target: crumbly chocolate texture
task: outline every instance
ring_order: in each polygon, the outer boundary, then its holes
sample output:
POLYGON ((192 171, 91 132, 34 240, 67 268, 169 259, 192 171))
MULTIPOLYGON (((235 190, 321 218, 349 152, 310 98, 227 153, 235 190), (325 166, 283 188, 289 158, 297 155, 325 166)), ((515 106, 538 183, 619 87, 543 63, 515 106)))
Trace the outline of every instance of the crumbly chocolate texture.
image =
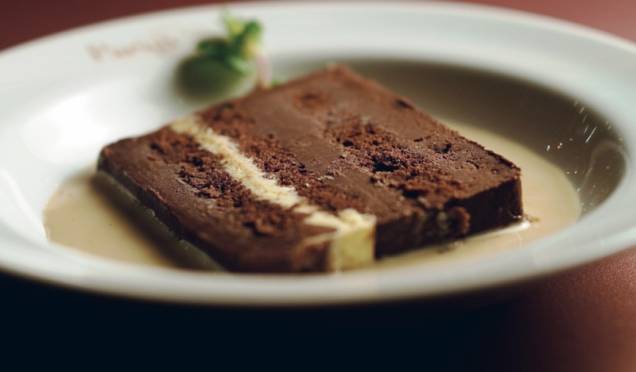
MULTIPOLYGON (((522 216, 520 171, 514 164, 445 127, 418 109, 410 101, 338 65, 275 88, 255 92, 243 98, 216 105, 197 114, 215 132, 231 138, 245 155, 252 159, 260 169, 283 185, 291 187, 312 204, 332 213, 348 208, 377 217, 375 244, 376 256, 396 253, 430 243, 459 237, 512 223, 522 216)), ((113 176, 129 189, 165 223, 180 235, 202 248, 230 269, 244 271, 325 271, 327 248, 324 244, 298 250, 299 241, 325 231, 303 223, 303 215, 258 199, 223 170, 220 158, 202 149, 188 137, 165 128, 146 136, 121 141, 106 147, 100 155, 99 169, 113 176)))
POLYGON ((303 224, 303 215, 254 198, 249 191, 224 171, 218 156, 203 150, 189 137, 177 134, 168 128, 163 128, 158 131, 138 138, 122 140, 103 149, 98 165, 100 170, 109 174, 134 194, 138 200, 155 212, 156 216, 180 237, 207 251, 222 265, 232 270, 271 271, 312 271, 325 266, 327 247, 323 245, 307 247, 301 255, 291 254, 303 238, 326 232, 326 229, 303 224))
POLYGON ((216 131, 233 138, 245 153, 258 161, 261 168, 275 175, 284 184, 294 186, 302 196, 323 207, 334 210, 347 206, 377 216, 376 252, 378 256, 401 251, 421 245, 458 237, 510 224, 522 216, 520 170, 508 160, 459 135, 416 108, 408 99, 399 96, 341 66, 336 66, 270 90, 258 92, 247 97, 215 106, 201 113, 207 124, 216 131))

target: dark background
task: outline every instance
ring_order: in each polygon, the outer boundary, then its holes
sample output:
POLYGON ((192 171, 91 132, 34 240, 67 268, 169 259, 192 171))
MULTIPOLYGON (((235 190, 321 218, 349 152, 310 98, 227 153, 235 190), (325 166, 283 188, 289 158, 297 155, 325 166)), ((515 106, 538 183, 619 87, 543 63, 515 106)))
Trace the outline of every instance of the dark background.
MULTIPOLYGON (((293 342, 296 350, 306 344, 314 359, 331 359, 333 349, 341 349, 340 355, 357 355, 347 352, 363 338, 372 345, 363 355, 366 360, 378 360, 391 349, 401 350, 400 359, 416 360, 424 370, 543 371, 636 371, 636 248, 593 264, 552 277, 517 291, 452 300, 441 303, 415 302, 347 308, 315 309, 244 310, 228 308, 203 308, 147 303, 98 296, 49 287, 0 274, 0 333, 6 342, 10 329, 23 336, 9 339, 13 345, 21 337, 30 348, 34 345, 57 346, 55 340, 68 335, 90 348, 95 339, 110 340, 114 336, 113 346, 130 341, 140 346, 151 344, 183 344, 193 340, 209 353, 200 355, 215 360, 224 358, 213 345, 221 344, 238 352, 249 346, 278 348, 277 355, 286 361, 287 343, 278 344, 280 338, 293 342)), ((192 0, 121 0, 99 1, 61 0, 0 0, 0 49, 46 34, 97 21, 146 11, 211 2, 192 0)), ((512 7, 580 22, 636 41, 636 1, 632 0, 484 0, 473 2, 512 7)), ((112 348, 105 348, 105 357, 113 354, 112 348)))

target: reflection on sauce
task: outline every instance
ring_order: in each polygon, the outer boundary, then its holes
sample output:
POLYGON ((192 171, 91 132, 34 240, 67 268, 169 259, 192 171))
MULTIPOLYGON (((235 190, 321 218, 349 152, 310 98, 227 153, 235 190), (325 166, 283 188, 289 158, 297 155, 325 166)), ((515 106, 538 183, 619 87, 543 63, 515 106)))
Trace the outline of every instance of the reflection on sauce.
MULTIPOLYGON (((48 238, 54 242, 99 256, 132 263, 177 268, 209 268, 213 265, 209 258, 191 246, 179 242, 145 210, 118 193, 113 193, 103 179, 92 176, 92 172, 87 171, 67 181, 51 198, 44 212, 44 220, 48 238)), ((483 258, 501 251, 514 249, 559 230, 575 222, 581 212, 579 200, 575 191, 561 170, 538 155, 513 141, 486 131, 468 126, 450 125, 465 136, 510 159, 522 169, 522 182, 524 209, 531 219, 515 226, 483 234, 456 242, 418 250, 381 260, 377 265, 384 266, 403 265, 425 261, 430 264, 438 264, 454 260, 467 260, 483 258)))

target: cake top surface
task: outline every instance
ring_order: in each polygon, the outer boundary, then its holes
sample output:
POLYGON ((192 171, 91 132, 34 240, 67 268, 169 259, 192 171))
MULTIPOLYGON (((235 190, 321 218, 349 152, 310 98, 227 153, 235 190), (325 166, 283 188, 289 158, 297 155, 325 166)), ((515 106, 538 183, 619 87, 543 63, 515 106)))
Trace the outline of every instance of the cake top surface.
MULTIPOLYGON (((387 211, 383 202, 393 205, 404 198, 415 200, 426 208, 441 208, 452 200, 466 198, 519 177, 519 169, 506 159, 461 136, 416 108, 410 101, 391 92, 372 81, 362 78, 344 66, 334 66, 276 88, 260 91, 241 99, 214 107, 201 113, 203 120, 213 129, 236 140, 241 149, 258 161, 263 169, 277 175, 283 183, 300 185, 307 180, 324 180, 321 184, 338 185, 340 190, 352 187, 361 189, 357 196, 340 193, 324 203, 331 209, 350 207, 362 210, 366 208, 380 215, 387 211)), ((318 187, 310 181, 311 190, 318 187)))

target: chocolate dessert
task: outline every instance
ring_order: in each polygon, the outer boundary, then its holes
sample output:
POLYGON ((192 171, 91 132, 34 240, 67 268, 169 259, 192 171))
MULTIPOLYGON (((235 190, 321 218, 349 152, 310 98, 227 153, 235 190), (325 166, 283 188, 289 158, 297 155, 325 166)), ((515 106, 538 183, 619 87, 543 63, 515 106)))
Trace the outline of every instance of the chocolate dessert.
POLYGON ((340 66, 335 66, 274 88, 256 91, 245 97, 225 102, 177 121, 145 136, 121 140, 104 148, 100 155, 98 168, 118 182, 181 238, 200 248, 229 270, 251 272, 309 272, 344 270, 368 265, 379 257, 507 225, 520 219, 522 214, 520 170, 511 162, 450 130, 418 109, 408 100, 340 66))

